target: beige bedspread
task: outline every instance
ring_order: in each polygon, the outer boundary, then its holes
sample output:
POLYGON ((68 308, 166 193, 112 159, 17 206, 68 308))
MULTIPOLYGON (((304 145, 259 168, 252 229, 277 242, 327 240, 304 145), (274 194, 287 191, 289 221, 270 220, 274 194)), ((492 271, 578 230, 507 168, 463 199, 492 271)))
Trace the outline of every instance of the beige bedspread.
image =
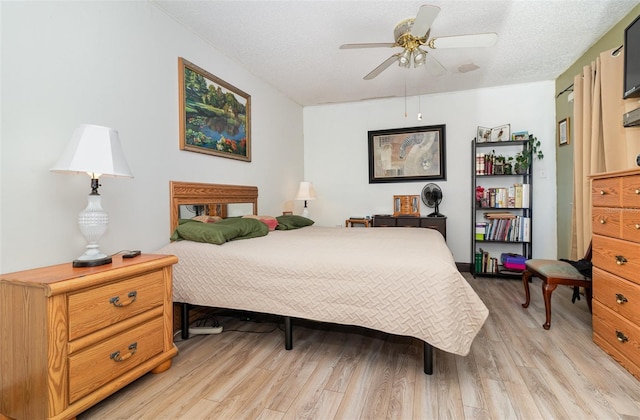
POLYGON ((333 228, 313 226, 291 231, 274 231, 263 237, 215 245, 185 241, 173 242, 156 252, 164 254, 173 254, 179 256, 179 263, 173 267, 173 301, 206 306, 245 310, 369 328, 394 334, 415 337, 445 351, 461 355, 468 354, 472 342, 488 315, 487 308, 456 268, 454 260, 440 233, 430 229, 388 228, 333 228))

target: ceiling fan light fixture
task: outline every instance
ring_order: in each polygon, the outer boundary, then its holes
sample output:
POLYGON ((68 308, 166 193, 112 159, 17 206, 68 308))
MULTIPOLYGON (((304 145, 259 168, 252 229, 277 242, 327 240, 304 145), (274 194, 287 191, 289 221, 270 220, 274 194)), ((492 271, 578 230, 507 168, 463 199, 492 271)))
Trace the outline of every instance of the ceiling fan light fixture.
POLYGON ((399 66, 402 67, 409 68, 411 59, 411 51, 407 49, 405 49, 402 54, 400 54, 398 58, 399 66))
POLYGON ((420 49, 421 48, 416 48, 413 53, 413 57, 414 67, 418 67, 424 65, 426 60, 426 52, 420 49))

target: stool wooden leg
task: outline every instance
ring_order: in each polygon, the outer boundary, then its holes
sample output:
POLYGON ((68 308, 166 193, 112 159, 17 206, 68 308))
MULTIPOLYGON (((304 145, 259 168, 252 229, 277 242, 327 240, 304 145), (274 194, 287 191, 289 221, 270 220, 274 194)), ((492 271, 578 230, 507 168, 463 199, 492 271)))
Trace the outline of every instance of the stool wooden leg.
POLYGON ((528 271, 526 270, 523 272, 522 279, 525 292, 525 303, 521 304, 523 308, 527 308, 529 306, 530 302, 530 297, 529 282, 532 274, 528 271))
POLYGON ((544 300, 545 305, 546 321, 543 325, 543 329, 547 330, 550 328, 551 312, 551 295, 553 291, 557 288, 557 284, 549 284, 545 281, 542 286, 542 289, 544 300))

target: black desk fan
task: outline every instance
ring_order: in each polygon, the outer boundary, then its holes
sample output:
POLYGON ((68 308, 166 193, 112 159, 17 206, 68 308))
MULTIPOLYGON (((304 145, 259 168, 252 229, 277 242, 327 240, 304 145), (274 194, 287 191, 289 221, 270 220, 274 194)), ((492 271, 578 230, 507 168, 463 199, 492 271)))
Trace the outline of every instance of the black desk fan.
POLYGON ((423 202, 427 207, 434 208, 434 212, 427 215, 427 217, 447 217, 440 213, 439 212, 439 204, 441 203, 443 196, 442 191, 438 185, 433 183, 428 183, 422 190, 421 197, 423 202))

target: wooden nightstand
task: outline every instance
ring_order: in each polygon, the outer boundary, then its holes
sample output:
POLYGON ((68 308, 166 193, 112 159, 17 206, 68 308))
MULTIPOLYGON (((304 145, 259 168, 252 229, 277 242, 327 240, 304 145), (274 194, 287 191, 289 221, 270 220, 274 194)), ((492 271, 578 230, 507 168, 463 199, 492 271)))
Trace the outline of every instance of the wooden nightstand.
POLYGON ((0 414, 15 418, 50 418, 63 419, 72 418, 121 388, 148 372, 160 373, 170 368, 172 359, 177 353, 172 334, 172 265, 179 261, 175 256, 144 254, 129 260, 115 255, 111 264, 98 267, 74 268, 70 263, 1 275, 0 283, 0 414))

